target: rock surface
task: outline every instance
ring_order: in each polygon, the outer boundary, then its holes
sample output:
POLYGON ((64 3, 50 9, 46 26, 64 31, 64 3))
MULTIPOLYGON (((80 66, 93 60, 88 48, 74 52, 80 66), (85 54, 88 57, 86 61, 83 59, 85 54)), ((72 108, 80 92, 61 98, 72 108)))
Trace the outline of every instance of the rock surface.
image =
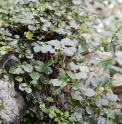
POLYGON ((22 117, 22 115, 23 115, 25 111, 27 106, 26 107, 26 102, 24 100, 23 96, 21 96, 21 94, 14 90, 16 89, 13 87, 9 87, 9 83, 5 81, 1 80, 0 81, 0 103, 2 103, 2 105, 0 107, 0 118, 3 122, 5 124, 19 124, 18 118, 22 117))

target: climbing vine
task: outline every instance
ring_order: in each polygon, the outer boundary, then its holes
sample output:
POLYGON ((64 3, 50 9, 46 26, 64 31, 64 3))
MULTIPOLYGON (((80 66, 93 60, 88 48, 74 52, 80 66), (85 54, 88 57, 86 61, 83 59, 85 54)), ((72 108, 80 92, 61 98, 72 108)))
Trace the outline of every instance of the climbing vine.
POLYGON ((116 116, 122 112, 116 107, 116 101, 119 100, 117 95, 113 94, 111 87, 112 81, 108 66, 113 58, 115 50, 115 46, 111 40, 113 41, 115 32, 107 31, 103 34, 100 34, 95 27, 97 25, 95 21, 96 14, 88 10, 85 0, 47 0, 11 0, 7 1, 1 0, 0 9, 0 58, 2 66, 0 71, 3 76, 3 78, 9 82, 11 87, 15 86, 23 93, 28 103, 28 109, 23 118, 20 118, 20 121, 26 124, 80 124, 87 123, 92 124, 96 123, 101 124, 111 124, 115 119, 116 116), (108 52, 112 51, 111 55, 104 60, 99 54, 99 52, 108 52), (4 56, 9 56, 4 62, 4 56))

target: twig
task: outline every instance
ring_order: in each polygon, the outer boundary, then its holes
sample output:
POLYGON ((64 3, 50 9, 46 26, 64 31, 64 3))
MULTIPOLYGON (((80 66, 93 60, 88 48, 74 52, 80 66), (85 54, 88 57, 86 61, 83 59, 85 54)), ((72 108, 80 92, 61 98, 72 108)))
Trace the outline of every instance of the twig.
POLYGON ((3 71, 4 69, 6 64, 10 59, 10 58, 6 61, 5 61, 2 67, 3 71))

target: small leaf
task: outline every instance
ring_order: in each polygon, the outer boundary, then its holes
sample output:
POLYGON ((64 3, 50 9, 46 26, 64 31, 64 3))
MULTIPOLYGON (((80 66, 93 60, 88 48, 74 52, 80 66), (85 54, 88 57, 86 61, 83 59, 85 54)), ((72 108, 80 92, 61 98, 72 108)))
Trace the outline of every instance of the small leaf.
POLYGON ((61 111, 57 108, 55 106, 54 110, 56 113, 60 113, 61 115, 61 111))
POLYGON ((19 67, 17 68, 12 66, 9 70, 9 73, 16 74, 20 75, 18 74, 22 73, 23 75, 24 72, 21 67, 19 67))
POLYGON ((35 44, 33 48, 34 52, 36 53, 41 52, 41 46, 37 44, 35 44))
POLYGON ((19 59, 15 56, 13 55, 9 57, 9 58, 18 62, 19 62, 19 59))
POLYGON ((107 106, 109 103, 110 102, 106 99, 101 99, 101 102, 103 106, 107 106))
POLYGON ((49 75, 53 73, 53 71, 51 67, 47 67, 45 70, 45 72, 48 76, 49 75))
POLYGON ((44 65, 42 69, 42 73, 48 66, 51 66, 54 62, 55 61, 51 59, 45 64, 44 65))
POLYGON ((49 116, 50 118, 54 118, 56 115, 54 111, 55 110, 49 110, 49 116))
POLYGON ((84 95, 89 96, 87 97, 91 97, 95 95, 95 93, 93 89, 89 88, 85 90, 84 95))
POLYGON ((75 92, 72 91, 71 93, 72 99, 79 100, 79 101, 82 100, 81 93, 78 91, 73 91, 75 92))
POLYGON ((46 76, 48 75, 40 74, 40 79, 43 84, 48 84, 49 82, 49 78, 46 76))
POLYGON ((29 87, 24 90, 28 93, 28 94, 32 92, 32 89, 29 87))
POLYGON ((89 114, 94 114, 94 112, 93 108, 92 108, 89 106, 86 107, 86 112, 89 114))
POLYGON ((43 112, 48 113, 49 111, 45 106, 44 102, 43 104, 42 102, 39 107, 41 108, 43 112))
POLYGON ((42 90, 42 86, 41 85, 37 85, 37 88, 40 90, 42 90))
POLYGON ((106 93, 106 96, 109 101, 114 102, 118 100, 118 96, 114 94, 106 93))
POLYGON ((51 102, 55 102, 54 101, 52 97, 47 97, 47 101, 51 102))
POLYGON ((35 113, 36 113, 37 109, 37 107, 35 106, 31 107, 28 108, 35 113))
POLYGON ((46 43, 53 46, 60 46, 60 44, 61 46, 60 41, 56 40, 51 40, 47 42, 46 43))
POLYGON ((23 83, 19 85, 19 89, 22 91, 23 91, 29 86, 25 83, 23 83))
POLYGON ((40 74, 37 72, 33 71, 33 72, 29 74, 33 80, 37 81, 40 77, 40 74))
POLYGON ((32 61, 32 64, 35 70, 39 72, 42 72, 42 68, 44 65, 45 64, 41 61, 32 61))
POLYGON ((86 79, 88 77, 86 72, 78 72, 80 73, 75 73, 74 78, 77 79, 86 79))
POLYGON ((70 22, 70 27, 74 28, 78 28, 79 27, 78 24, 77 25, 75 20, 71 21, 70 22))
POLYGON ((33 68, 34 67, 30 64, 25 64, 27 65, 22 65, 22 68, 27 72, 32 72, 33 68))
POLYGON ((42 53, 48 53, 46 52, 54 53, 55 51, 51 45, 45 45, 47 46, 42 46, 41 49, 42 53))
POLYGON ((65 56, 73 56, 75 54, 76 50, 76 48, 74 47, 70 47, 66 48, 62 50, 62 54, 65 56))
POLYGON ((59 118, 55 118, 54 121, 57 122, 59 123, 57 124, 62 124, 62 123, 59 118))
POLYGON ((32 34, 29 30, 28 32, 24 32, 25 35, 27 39, 32 39, 33 35, 33 32, 32 34))
POLYGON ((37 80, 32 80, 30 83, 30 84, 37 85, 38 84, 37 80))
POLYGON ((73 70, 74 71, 78 69, 79 67, 79 65, 77 65, 72 62, 70 62, 69 65, 72 71, 73 70))
POLYGON ((14 79, 17 80, 19 82, 20 82, 24 79, 22 77, 18 76, 14 79))
POLYGON ((105 124, 105 118, 101 117, 100 115, 97 119, 97 124, 105 124))
POLYGON ((28 25, 28 29, 32 31, 38 30, 37 29, 37 27, 33 25, 28 25))
POLYGON ((61 86, 63 82, 61 80, 57 79, 51 79, 49 83, 52 84, 54 85, 52 86, 61 86))
POLYGON ((31 50, 27 49, 25 52, 26 59, 27 58, 32 59, 33 57, 33 53, 32 55, 31 50))
POLYGON ((61 40, 61 44, 65 46, 75 46, 75 42, 74 42, 68 38, 65 38, 61 40))
POLYGON ((69 116, 69 111, 65 111, 64 116, 68 118, 69 116))

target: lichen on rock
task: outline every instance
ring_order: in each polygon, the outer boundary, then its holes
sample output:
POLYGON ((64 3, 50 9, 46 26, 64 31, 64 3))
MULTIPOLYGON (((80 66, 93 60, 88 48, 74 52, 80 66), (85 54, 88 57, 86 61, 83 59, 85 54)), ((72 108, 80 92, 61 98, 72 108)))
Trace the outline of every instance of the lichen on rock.
POLYGON ((9 124, 19 124, 19 122, 18 118, 22 117, 22 116, 24 113, 26 109, 26 104, 23 97, 22 97, 20 93, 16 91, 14 87, 9 87, 9 82, 1 80, 0 81, 0 102, 1 100, 3 104, 2 105, 0 111, 0 119, 4 122, 2 123, 9 124))

